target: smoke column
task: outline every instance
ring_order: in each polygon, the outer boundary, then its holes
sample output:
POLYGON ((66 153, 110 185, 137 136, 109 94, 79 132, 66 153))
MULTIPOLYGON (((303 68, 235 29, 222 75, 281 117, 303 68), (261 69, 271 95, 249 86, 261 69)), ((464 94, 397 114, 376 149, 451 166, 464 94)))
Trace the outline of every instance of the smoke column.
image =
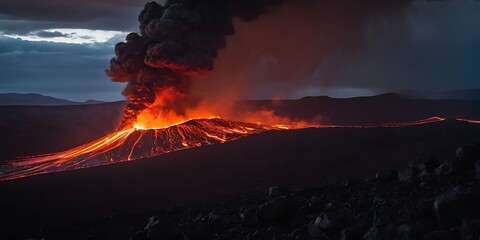
MULTIPOLYGON (((139 33, 130 33, 124 42, 118 43, 115 47, 115 56, 111 61, 107 74, 113 81, 128 83, 122 94, 126 96, 128 101, 120 129, 132 127, 140 113, 146 109, 158 116, 167 116, 172 113, 182 115, 187 110, 199 104, 198 95, 219 95, 234 91, 238 94, 243 83, 251 84, 249 77, 236 78, 246 73, 235 72, 235 69, 249 70, 235 64, 244 64, 253 57, 258 59, 259 46, 277 53, 280 57, 272 60, 281 62, 281 68, 296 71, 313 71, 316 65, 310 59, 313 55, 316 60, 330 53, 331 49, 344 49, 348 51, 361 48, 362 40, 371 28, 388 22, 388 17, 402 11, 411 2, 407 0, 368 0, 364 1, 350 0, 340 1, 318 0, 289 1, 273 0, 205 0, 201 1, 189 0, 169 0, 163 5, 152 2, 147 3, 139 16, 139 33), (244 61, 239 63, 227 55, 221 56, 220 69, 217 73, 207 75, 206 80, 198 77, 212 70, 220 49, 226 47, 226 36, 235 34, 234 21, 240 23, 242 29, 256 23, 241 23, 251 21, 264 14, 268 16, 267 8, 279 4, 283 10, 285 19, 278 19, 263 26, 267 34, 270 28, 282 30, 269 35, 253 34, 246 48, 236 48, 235 43, 227 49, 234 56, 241 56, 244 61), (245 56, 251 49, 257 50, 256 54, 245 56), (234 74, 224 73, 225 69, 233 70, 234 74), (294 46, 287 44, 293 38, 294 46), (294 21, 288 21, 292 16, 294 21)), ((299 79, 287 79, 289 88, 299 79)))
POLYGON ((157 105, 155 110, 157 115, 165 115, 172 111, 178 114, 182 114, 188 106, 196 103, 188 95, 191 80, 191 76, 198 76, 213 69, 213 61, 219 50, 226 45, 225 36, 234 34, 234 28, 232 22, 232 17, 237 16, 241 19, 247 21, 251 20, 263 13, 268 5, 276 4, 280 1, 226 1, 218 0, 196 1, 180 1, 170 0, 163 6, 152 1, 146 4, 138 19, 140 23, 140 34, 130 33, 126 38, 126 42, 118 43, 115 47, 115 56, 111 61, 107 74, 115 82, 127 82, 128 84, 122 94, 126 96, 128 101, 120 128, 131 127, 139 113, 155 102, 158 97, 162 98, 161 104, 157 105), (240 6, 249 6, 244 9, 240 6))

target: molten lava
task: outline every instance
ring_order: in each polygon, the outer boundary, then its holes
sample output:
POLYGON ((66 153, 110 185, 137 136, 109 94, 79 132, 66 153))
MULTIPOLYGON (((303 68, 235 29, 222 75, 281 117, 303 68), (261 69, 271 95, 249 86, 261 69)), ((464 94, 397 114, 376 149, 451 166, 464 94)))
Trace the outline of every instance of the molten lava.
POLYGON ((457 121, 459 121, 475 124, 480 124, 480 120, 476 120, 461 118, 456 118, 457 121))
MULTIPOLYGON (((247 136, 273 130, 299 129, 308 127, 323 128, 361 128, 384 127, 398 127, 416 125, 444 121, 445 118, 434 117, 422 120, 400 123, 392 123, 373 125, 372 124, 351 126, 327 125, 307 125, 303 122, 284 124, 273 124, 247 123, 225 120, 217 118, 187 120, 181 123, 170 126, 154 125, 143 126, 136 124, 136 128, 131 128, 120 130, 90 143, 62 152, 28 157, 7 161, 7 165, 0 168, 0 181, 20 178, 35 175, 91 167, 157 156, 171 152, 190 148, 228 142, 247 136)), ((151 124, 157 122, 152 120, 151 124)))
POLYGON ((139 126, 115 132, 95 141, 66 151, 57 153, 35 156, 14 160, 8 162, 9 167, 0 172, 0 180, 14 179, 24 177, 41 174, 97 166, 155 156, 183 149, 232 141, 242 137, 270 130, 278 130, 287 128, 287 126, 266 125, 251 123, 245 123, 229 121, 216 118, 209 119, 197 119, 188 121, 168 127, 161 127, 157 126, 150 128, 143 128, 139 126))

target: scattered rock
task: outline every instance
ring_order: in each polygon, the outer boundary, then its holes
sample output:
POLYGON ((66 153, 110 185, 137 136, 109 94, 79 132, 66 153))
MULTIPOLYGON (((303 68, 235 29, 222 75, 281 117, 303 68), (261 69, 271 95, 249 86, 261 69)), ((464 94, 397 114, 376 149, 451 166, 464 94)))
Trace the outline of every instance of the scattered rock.
MULTIPOLYGON (((226 240, 262 239, 289 240, 339 239, 343 240, 360 239, 393 239, 403 240, 426 239, 445 239, 480 240, 480 159, 478 155, 480 144, 472 147, 462 147, 457 151, 456 156, 441 163, 435 158, 417 159, 409 163, 408 167, 398 172, 390 171, 381 171, 370 177, 368 181, 356 180, 349 180, 347 184, 334 185, 297 191, 289 190, 281 185, 270 187, 268 196, 240 200, 212 206, 196 206, 170 209, 157 214, 146 222, 147 216, 138 220, 123 221, 121 225, 114 223, 92 225, 82 239, 117 239, 128 235, 133 240, 168 239, 179 240, 201 240, 205 239, 226 240), (99 228, 103 231, 101 237, 91 237, 100 232, 99 228)), ((71 229, 66 229, 64 236, 71 236, 71 229)), ((57 234, 56 228, 50 231, 57 234)))
POLYGON ((375 176, 376 179, 382 181, 393 181, 397 179, 398 173, 395 171, 380 171, 376 173, 375 176))
POLYGON ((475 163, 475 179, 480 180, 480 160, 477 160, 475 163))
POLYGON ((435 172, 437 175, 442 177, 447 176, 451 174, 456 174, 461 172, 463 167, 461 163, 458 159, 452 158, 447 160, 441 164, 439 166, 435 171, 435 172))
POLYGON ((273 197, 273 198, 287 195, 288 193, 289 195, 289 189, 282 185, 277 185, 269 188, 269 197, 273 197))
POLYGON ((259 208, 255 206, 253 207, 251 207, 245 206, 241 208, 239 214, 243 224, 247 225, 248 226, 255 226, 259 224, 258 212, 259 208))
POLYGON ((269 201, 262 204, 257 214, 260 221, 272 223, 276 223, 285 222, 291 220, 297 209, 292 199, 288 197, 283 196, 269 201))
POLYGON ((479 219, 475 219, 473 220, 469 219, 465 219, 463 220, 463 224, 460 231, 462 239, 466 239, 471 240, 469 239, 475 240, 480 239, 480 217, 479 219))
POLYGON ((185 236, 182 230, 179 225, 175 222, 171 221, 162 221, 156 220, 152 216, 149 221, 149 222, 145 228, 147 232, 148 239, 151 240, 184 240, 185 236))
POLYGON ((422 240, 448 240, 453 239, 449 230, 443 229, 442 230, 438 230, 428 233, 422 237, 422 240))
POLYGON ((409 167, 404 169, 398 173, 398 180, 401 182, 403 182, 411 180, 415 177, 416 172, 414 168, 409 167))
POLYGON ((471 218, 480 216, 480 191, 475 191, 462 189, 462 188, 458 186, 445 193, 436 197, 433 207, 433 212, 437 219, 438 223, 442 226, 452 227, 458 225, 462 222, 463 218, 471 218))

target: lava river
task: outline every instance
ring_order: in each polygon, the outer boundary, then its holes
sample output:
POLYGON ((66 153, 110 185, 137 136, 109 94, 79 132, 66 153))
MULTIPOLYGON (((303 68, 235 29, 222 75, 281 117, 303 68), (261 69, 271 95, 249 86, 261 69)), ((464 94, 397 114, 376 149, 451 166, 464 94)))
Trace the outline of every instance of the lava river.
POLYGON ((283 125, 267 125, 251 123, 244 123, 224 120, 216 118, 210 119, 198 119, 192 120, 176 125, 164 128, 154 129, 140 129, 132 128, 112 133, 100 139, 66 151, 57 153, 33 156, 8 161, 0 169, 0 181, 25 177, 40 174, 90 167, 150 157, 188 148, 227 142, 235 140, 248 135, 260 133, 269 130, 278 130, 288 128, 283 125))
MULTIPOLYGON (((295 129, 311 127, 320 128, 361 128, 384 127, 399 127, 439 122, 447 119, 439 117, 433 117, 416 121, 397 123, 390 123, 371 125, 355 125, 349 126, 327 125, 269 125, 257 123, 247 123, 225 120, 217 118, 192 120, 168 127, 155 129, 130 128, 125 130, 115 132, 97 140, 63 152, 25 157, 7 161, 0 166, 0 181, 21 178, 41 174, 85 168, 156 156, 179 150, 233 141, 246 136, 272 130, 278 130, 295 129)), ((479 121, 462 119, 456 120, 479 124, 479 121)))

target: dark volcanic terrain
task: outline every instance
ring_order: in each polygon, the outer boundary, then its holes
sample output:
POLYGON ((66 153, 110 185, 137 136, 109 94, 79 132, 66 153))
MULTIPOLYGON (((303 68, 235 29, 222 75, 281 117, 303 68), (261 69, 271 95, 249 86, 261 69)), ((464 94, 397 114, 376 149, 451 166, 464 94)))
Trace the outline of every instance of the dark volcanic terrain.
MULTIPOLYGON (((100 138, 115 130, 120 123, 125 102, 108 103, 87 105, 53 106, 0 106, 0 133, 0 144, 2 148, 0 155, 0 161, 26 155, 42 154, 66 150, 100 138)), ((307 97, 297 100, 266 100, 244 101, 237 103, 237 112, 243 112, 268 109, 281 116, 299 120, 315 118, 318 123, 340 125, 356 125, 414 121, 435 116, 455 118, 480 119, 480 101, 468 100, 430 100, 405 98, 395 94, 385 94, 380 96, 339 99, 325 97, 307 97)))
POLYGON ((450 239, 477 240, 480 236, 480 208, 477 204, 480 200, 480 143, 475 146, 461 146, 454 156, 442 162, 433 157, 411 160, 408 165, 399 171, 379 171, 373 176, 346 181, 342 184, 291 191, 282 185, 273 186, 260 196, 217 204, 177 207, 153 213, 110 217, 111 218, 60 227, 52 227, 41 230, 35 229, 27 229, 19 234, 23 236, 69 239, 104 239, 161 240, 214 239, 218 240, 245 239, 301 239, 305 240, 324 239, 399 239, 450 239))
MULTIPOLYGON (((175 152, 156 157, 92 168, 41 175, 9 181, 0 182, 0 223, 5 230, 0 231, 0 239, 36 238, 57 239, 127 239, 134 235, 139 239, 174 230, 173 235, 186 234, 191 239, 214 239, 211 234, 228 234, 227 229, 247 239, 270 239, 274 231, 279 237, 316 234, 318 240, 325 236, 337 238, 345 228, 359 227, 362 233, 389 231, 401 232, 413 227, 409 217, 418 207, 408 207, 446 195, 444 199, 467 196, 468 203, 477 196, 478 180, 473 181, 473 166, 452 165, 452 174, 435 173, 430 170, 428 174, 420 176, 421 164, 432 159, 444 160, 450 158, 459 146, 476 144, 480 139, 480 125, 448 119, 441 122, 393 128, 316 128, 282 131, 269 131, 230 142, 175 152), (276 218, 260 213, 260 222, 248 227, 239 213, 251 208, 255 209, 285 195, 264 197, 267 188, 280 184, 289 188, 295 203, 295 214, 317 198, 323 206, 308 214, 296 225, 277 225, 276 218), (397 206, 390 200, 411 193, 398 211, 404 211, 406 216, 381 211, 397 206), (214 221, 217 216, 232 216, 232 221, 212 230, 209 221, 214 221), (324 218, 334 223, 339 215, 345 215, 350 225, 336 225, 327 231, 324 218), (199 237, 190 237, 198 226, 209 228, 199 237), (362 200, 372 212, 358 205, 352 206, 351 198, 362 200), (377 171, 388 180, 362 181, 365 177, 373 179, 377 171), (151 216, 160 221, 155 228, 152 223, 142 232, 151 216), (391 170, 400 170, 392 180, 387 173, 391 170), (346 188, 342 185, 346 180, 355 180, 346 188), (170 207, 182 207, 165 212, 170 207), (405 170, 409 161, 414 163, 405 170), (331 206, 324 210, 330 201, 331 206)), ((0 127, 1 159, 5 160, 21 155, 53 152, 67 149, 96 139, 113 131, 118 124, 124 102, 92 105, 43 107, 13 106, 0 107, 0 127)), ((257 101, 243 102, 238 111, 268 108, 283 116, 307 118, 320 114, 322 123, 340 125, 412 121, 435 116, 474 119, 480 119, 480 101, 442 101, 401 98, 395 95, 383 95, 378 97, 352 99, 306 98, 294 101, 257 101)), ((424 216, 432 224, 422 228, 423 234, 439 230, 443 232, 431 234, 461 234, 463 218, 454 217, 455 222, 444 222, 444 214, 429 213, 424 216)), ((476 226, 475 218, 465 222, 464 226, 476 226)), ((161 236, 156 239, 181 239, 161 236)), ((288 222, 294 218, 288 213, 288 222)))
POLYGON ((454 121, 441 122, 400 128, 343 129, 307 129, 291 131, 275 131, 247 137, 234 142, 185 150, 153 158, 86 169, 37 176, 0 183, 0 205, 4 211, 0 217, 3 225, 13 229, 28 226, 47 226, 98 219, 129 214, 149 212, 174 206, 223 202, 229 200, 255 196, 264 192, 269 186, 282 184, 294 189, 332 184, 346 179, 355 178, 383 170, 398 169, 417 156, 427 158, 432 154, 441 159, 448 157, 459 145, 476 143, 480 134, 480 125, 454 121))
POLYGON ((177 152, 163 157, 107 166, 33 177, 1 183, 2 225, 8 228, 0 233, 6 238, 87 239, 206 239, 469 239, 478 240, 480 225, 480 184, 480 144, 459 148, 456 152, 451 142, 469 136, 452 132, 468 132, 478 136, 480 126, 455 122, 446 122, 419 126, 385 129, 311 129, 258 135, 225 144, 177 152), (432 156, 419 158, 404 158, 408 155, 423 154, 431 150, 443 156, 447 151, 451 157, 443 162, 432 156), (271 187, 267 197, 266 188, 276 184, 281 184, 297 190, 291 191, 282 186, 271 187), (394 137, 396 142, 385 140, 394 137), (321 136, 330 140, 320 140, 321 136))

